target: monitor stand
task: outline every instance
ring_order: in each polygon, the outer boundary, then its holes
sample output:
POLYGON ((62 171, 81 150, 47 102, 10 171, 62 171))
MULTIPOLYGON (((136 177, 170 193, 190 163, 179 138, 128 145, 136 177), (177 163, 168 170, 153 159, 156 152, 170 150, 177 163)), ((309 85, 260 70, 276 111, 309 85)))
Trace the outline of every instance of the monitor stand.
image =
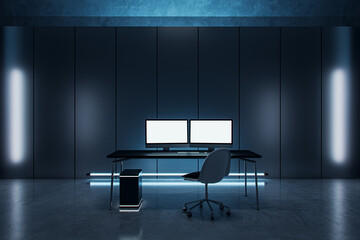
POLYGON ((211 152, 215 150, 215 148, 208 148, 208 152, 211 152))

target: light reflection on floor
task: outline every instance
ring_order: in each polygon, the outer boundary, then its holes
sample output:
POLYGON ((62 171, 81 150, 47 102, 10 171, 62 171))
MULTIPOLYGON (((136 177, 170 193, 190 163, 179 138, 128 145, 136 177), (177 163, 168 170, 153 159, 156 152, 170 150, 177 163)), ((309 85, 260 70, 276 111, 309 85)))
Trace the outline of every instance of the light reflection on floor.
MULTIPOLYGON (((215 220, 211 222, 208 207, 194 210, 192 218, 188 218, 181 210, 185 202, 203 198, 204 192, 204 185, 161 186, 157 185, 144 185, 143 190, 144 205, 139 213, 120 213, 116 208, 109 212, 109 187, 94 187, 89 184, 99 180, 82 179, 84 180, 0 180, 0 238, 8 240, 74 239, 115 239, 192 239, 196 238, 209 239, 246 239, 357 239, 360 234, 360 206, 358 202, 360 198, 360 180, 282 180, 262 179, 263 186, 259 187, 260 211, 256 211, 255 186, 248 186, 248 197, 244 197, 244 185, 209 186, 209 197, 223 202, 231 208, 232 214, 229 218, 220 208, 214 208, 215 220)), ((118 201, 118 186, 114 191, 114 202, 118 201)), ((166 180, 152 179, 146 182, 161 182, 166 180)), ((235 182, 231 178, 228 182, 235 182)), ((238 184, 242 180, 236 180, 238 184)))

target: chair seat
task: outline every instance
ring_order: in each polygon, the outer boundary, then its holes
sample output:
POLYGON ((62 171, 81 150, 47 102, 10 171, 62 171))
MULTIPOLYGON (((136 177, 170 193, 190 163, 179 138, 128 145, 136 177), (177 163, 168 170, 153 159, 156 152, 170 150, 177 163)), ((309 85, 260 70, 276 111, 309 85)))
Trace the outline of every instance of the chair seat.
POLYGON ((182 177, 184 177, 184 180, 193 181, 198 181, 199 175, 200 175, 200 171, 196 171, 198 172, 194 172, 183 175, 182 177))

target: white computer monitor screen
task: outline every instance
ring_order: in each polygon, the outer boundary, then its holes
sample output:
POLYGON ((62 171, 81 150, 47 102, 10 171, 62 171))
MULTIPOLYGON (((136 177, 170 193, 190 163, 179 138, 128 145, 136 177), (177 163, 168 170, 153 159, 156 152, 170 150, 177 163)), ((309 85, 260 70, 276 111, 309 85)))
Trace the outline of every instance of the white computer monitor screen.
POLYGON ((188 144, 188 120, 146 120, 146 144, 188 144))
POLYGON ((232 144, 232 120, 190 120, 190 143, 197 144, 201 143, 208 144, 232 144))

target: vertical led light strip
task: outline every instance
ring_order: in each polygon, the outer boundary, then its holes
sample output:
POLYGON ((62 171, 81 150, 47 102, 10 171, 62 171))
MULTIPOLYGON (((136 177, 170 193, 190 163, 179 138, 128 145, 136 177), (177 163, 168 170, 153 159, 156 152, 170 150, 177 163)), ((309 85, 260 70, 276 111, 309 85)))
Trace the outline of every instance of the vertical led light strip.
POLYGON ((331 40, 332 44, 330 65, 329 86, 329 107, 330 146, 330 151, 331 159, 335 164, 342 165, 348 160, 352 150, 351 147, 351 133, 350 131, 353 117, 351 115, 350 109, 352 108, 351 93, 352 92, 351 88, 352 80, 351 73, 353 65, 351 60, 352 52, 352 28, 348 27, 339 27, 337 28, 331 29, 331 40))
POLYGON ((342 163, 346 157, 346 152, 347 138, 346 134, 347 116, 347 101, 346 97, 347 89, 347 81, 345 73, 342 69, 337 69, 332 73, 331 80, 331 100, 332 110, 331 114, 332 142, 332 156, 334 161, 338 163, 342 163))
POLYGON ((9 104, 7 113, 9 117, 8 121, 9 155, 12 162, 17 164, 23 161, 24 155, 24 77, 21 71, 17 69, 11 69, 8 80, 8 85, 9 89, 8 94, 8 102, 9 104))

